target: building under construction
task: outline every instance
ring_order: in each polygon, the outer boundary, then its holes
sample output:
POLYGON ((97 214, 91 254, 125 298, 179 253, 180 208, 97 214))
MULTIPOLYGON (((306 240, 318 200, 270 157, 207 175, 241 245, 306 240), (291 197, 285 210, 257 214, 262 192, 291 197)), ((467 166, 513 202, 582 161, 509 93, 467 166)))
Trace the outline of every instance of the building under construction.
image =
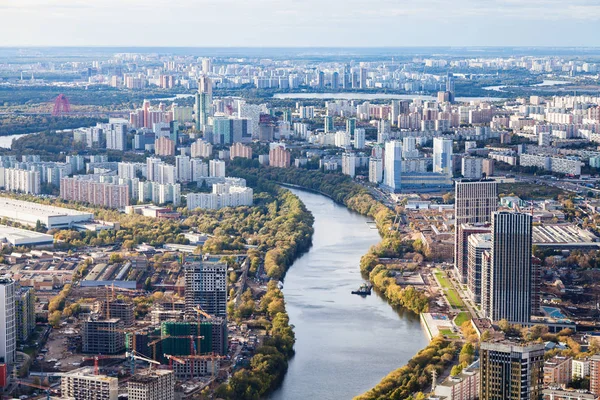
POLYGON ((125 349, 125 339, 123 331, 123 323, 119 318, 103 319, 99 319, 91 316, 88 320, 83 323, 82 337, 83 339, 83 353, 94 354, 104 354, 109 355, 122 353, 125 349))
POLYGON ((216 317, 226 318, 227 304, 227 263, 207 262, 209 261, 199 261, 187 262, 184 264, 185 272, 185 295, 186 313, 191 314, 195 314, 195 310, 198 306, 207 313, 216 317))
POLYGON ((93 400, 117 400, 118 396, 118 379, 115 377, 109 377, 101 375, 97 375, 93 373, 93 369, 85 367, 70 372, 62 375, 61 382, 61 398, 70 399, 93 400))
POLYGON ((145 372, 137 373, 130 378, 127 384, 128 400, 174 400, 175 382, 173 371, 167 370, 146 370, 145 372))
POLYGON ((106 319, 116 318, 120 319, 123 323, 123 327, 130 327, 134 325, 135 321, 135 303, 119 299, 114 299, 101 302, 101 312, 106 319))

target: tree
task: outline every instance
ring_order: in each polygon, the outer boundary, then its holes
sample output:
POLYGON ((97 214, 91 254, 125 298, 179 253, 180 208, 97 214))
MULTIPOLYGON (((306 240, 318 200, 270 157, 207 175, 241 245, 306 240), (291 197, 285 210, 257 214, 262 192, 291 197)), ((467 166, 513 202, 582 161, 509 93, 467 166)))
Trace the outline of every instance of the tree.
POLYGON ((112 253, 109 258, 109 264, 114 264, 122 262, 123 260, 122 256, 118 253, 112 253))
POLYGON ((60 325, 61 318, 62 314, 60 310, 59 312, 58 310, 51 313, 48 318, 48 323, 54 328, 58 328, 60 325))

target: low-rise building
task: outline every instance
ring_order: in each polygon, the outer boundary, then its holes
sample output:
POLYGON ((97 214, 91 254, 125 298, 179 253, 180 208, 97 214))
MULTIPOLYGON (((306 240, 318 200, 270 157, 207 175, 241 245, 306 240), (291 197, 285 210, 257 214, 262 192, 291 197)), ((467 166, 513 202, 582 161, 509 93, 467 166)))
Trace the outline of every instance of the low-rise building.
POLYGON ((545 361, 543 369, 544 375, 544 385, 549 386, 556 386, 567 385, 571 381, 572 375, 571 358, 569 357, 555 356, 550 359, 545 361))

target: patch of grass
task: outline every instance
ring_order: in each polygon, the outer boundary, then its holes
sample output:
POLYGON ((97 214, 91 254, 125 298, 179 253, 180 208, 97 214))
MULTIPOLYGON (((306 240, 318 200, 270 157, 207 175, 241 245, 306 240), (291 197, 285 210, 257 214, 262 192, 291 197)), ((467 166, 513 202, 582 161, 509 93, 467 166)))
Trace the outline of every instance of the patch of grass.
POLYGON ((439 282, 442 287, 450 305, 455 308, 464 309, 465 306, 462 300, 446 276, 441 271, 437 270, 434 273, 439 282))
POLYGON ((439 333, 449 338, 457 338, 459 337, 456 333, 449 329, 442 329, 438 331, 441 332, 439 333))
POLYGON ((456 325, 460 327, 463 323, 471 319, 471 317, 470 313, 466 312, 461 312, 455 317, 454 322, 456 325))
POLYGON ((448 289, 452 287, 450 283, 443 273, 439 271, 437 271, 436 270, 435 275, 441 285, 444 289, 448 289))
POLYGON ((529 183, 507 183, 505 184, 499 184, 498 189, 499 195, 508 195, 513 194, 525 200, 538 199, 555 198, 561 194, 565 194, 566 192, 559 188, 537 184, 529 183))

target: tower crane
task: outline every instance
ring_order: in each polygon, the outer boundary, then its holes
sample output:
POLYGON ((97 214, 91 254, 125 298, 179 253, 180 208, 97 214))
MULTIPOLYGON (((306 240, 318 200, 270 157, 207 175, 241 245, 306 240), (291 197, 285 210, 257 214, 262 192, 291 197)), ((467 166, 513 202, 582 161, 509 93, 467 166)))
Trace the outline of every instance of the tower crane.
POLYGON ((135 351, 131 351, 126 353, 126 356, 130 358, 132 367, 132 376, 135 372, 135 360, 139 360, 147 362, 150 364, 150 371, 152 367, 152 364, 158 365, 162 364, 160 362, 150 359, 141 355, 135 351))
POLYGON ((50 400, 51 396, 51 391, 57 391, 55 390, 48 386, 48 387, 35 384, 26 381, 18 380, 16 382, 17 384, 26 386, 43 390, 45 391, 47 396, 47 400, 50 400))

